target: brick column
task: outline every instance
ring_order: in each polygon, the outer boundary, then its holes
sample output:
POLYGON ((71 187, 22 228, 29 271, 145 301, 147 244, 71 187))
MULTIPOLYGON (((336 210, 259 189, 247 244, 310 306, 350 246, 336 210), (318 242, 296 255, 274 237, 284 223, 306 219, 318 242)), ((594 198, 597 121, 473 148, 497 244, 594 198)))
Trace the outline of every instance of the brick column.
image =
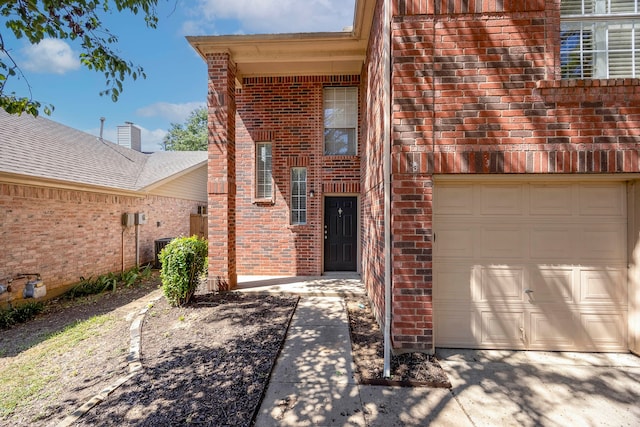
POLYGON ((208 196, 209 212, 208 234, 209 244, 208 262, 209 290, 226 290, 235 288, 237 284, 236 257, 236 178, 235 151, 235 117, 236 113, 235 96, 235 83, 236 67, 228 53, 207 54, 208 76, 208 126, 209 130, 208 153, 208 196))

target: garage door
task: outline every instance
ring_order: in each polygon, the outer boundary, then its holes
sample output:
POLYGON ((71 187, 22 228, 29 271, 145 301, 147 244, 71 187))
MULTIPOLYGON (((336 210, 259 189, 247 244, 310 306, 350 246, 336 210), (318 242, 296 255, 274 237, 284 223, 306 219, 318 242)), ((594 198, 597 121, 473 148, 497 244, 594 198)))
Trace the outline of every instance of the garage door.
POLYGON ((627 351, 626 211, 625 183, 532 182, 486 183, 436 182, 434 196, 434 228, 436 235, 434 250, 434 329, 436 346, 444 347, 590 351, 627 351))

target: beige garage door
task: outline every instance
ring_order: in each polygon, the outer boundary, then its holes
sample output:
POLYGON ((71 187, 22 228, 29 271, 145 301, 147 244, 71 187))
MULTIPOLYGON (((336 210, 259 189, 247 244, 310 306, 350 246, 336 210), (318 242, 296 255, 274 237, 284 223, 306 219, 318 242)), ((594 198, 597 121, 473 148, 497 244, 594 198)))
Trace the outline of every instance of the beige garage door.
POLYGON ((434 228, 436 235, 434 254, 434 329, 436 346, 447 347, 587 351, 627 351, 626 210, 626 192, 624 183, 491 182, 436 182, 434 196, 434 228))

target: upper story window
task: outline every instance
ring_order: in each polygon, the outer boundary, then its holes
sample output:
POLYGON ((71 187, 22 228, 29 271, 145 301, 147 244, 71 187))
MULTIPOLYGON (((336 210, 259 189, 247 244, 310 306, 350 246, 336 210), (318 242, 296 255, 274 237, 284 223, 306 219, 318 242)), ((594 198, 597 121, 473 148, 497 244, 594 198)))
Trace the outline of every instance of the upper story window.
POLYGON ((256 157, 255 161, 256 175, 256 181, 255 195, 256 199, 272 199, 273 195, 272 170, 272 144, 269 142, 260 142, 256 144, 256 157))
POLYGON ((640 77, 640 19, 639 0, 561 0, 561 49, 560 54, 562 79, 595 79, 640 77))
POLYGON ((357 131, 358 109, 358 91, 357 87, 328 87, 324 89, 324 155, 357 155, 357 131))

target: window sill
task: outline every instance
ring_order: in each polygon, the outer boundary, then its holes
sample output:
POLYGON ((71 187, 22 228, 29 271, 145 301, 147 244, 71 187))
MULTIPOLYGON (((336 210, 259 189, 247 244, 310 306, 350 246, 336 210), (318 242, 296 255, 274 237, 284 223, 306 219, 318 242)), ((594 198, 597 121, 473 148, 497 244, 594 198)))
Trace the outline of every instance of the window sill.
POLYGON ((640 78, 612 78, 610 79, 572 79, 550 80, 542 80, 537 82, 537 88, 542 90, 547 89, 572 88, 582 87, 586 88, 607 87, 636 86, 640 86, 640 78))
POLYGON ((275 200, 274 200, 270 198, 268 199, 254 199, 252 203, 255 205, 260 206, 271 206, 275 204, 275 200))
POLYGON ((587 103, 594 105, 613 104, 621 102, 629 102, 630 98, 638 97, 640 94, 640 79, 634 78, 621 78, 619 79, 580 79, 548 80, 538 81, 536 85, 538 93, 546 103, 552 103, 556 105, 573 105, 583 103, 587 103))

